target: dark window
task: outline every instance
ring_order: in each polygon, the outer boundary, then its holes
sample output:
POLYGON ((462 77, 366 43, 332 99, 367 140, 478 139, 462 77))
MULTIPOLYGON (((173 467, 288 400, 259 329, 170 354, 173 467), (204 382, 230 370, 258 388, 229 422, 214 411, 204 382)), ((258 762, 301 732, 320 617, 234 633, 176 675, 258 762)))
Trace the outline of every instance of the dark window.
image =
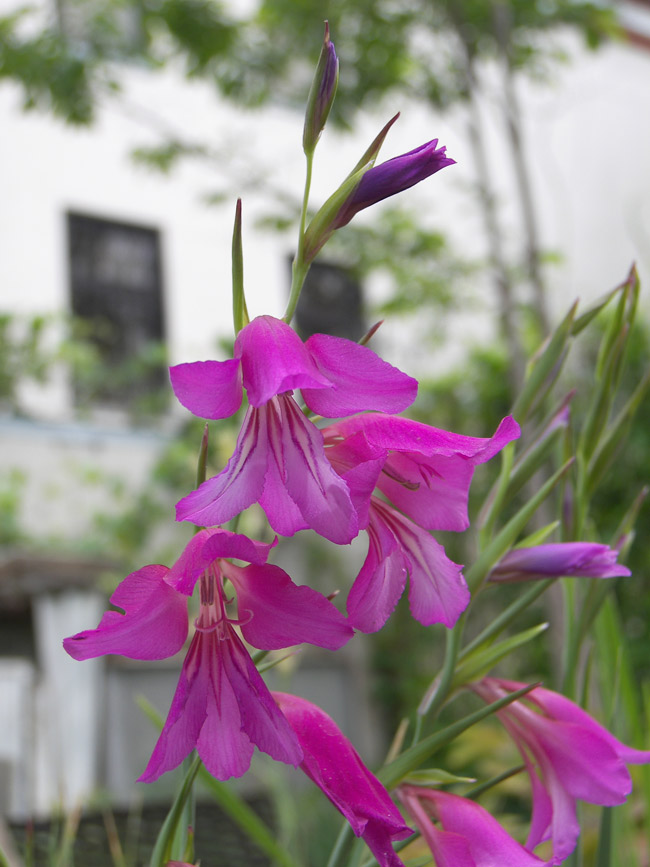
POLYGON ((345 269, 333 264, 317 262, 311 265, 296 310, 296 329, 304 340, 314 333, 324 333, 359 341, 366 331, 363 313, 362 291, 359 282, 345 269))
POLYGON ((97 371, 93 374, 81 365, 75 372, 75 383, 78 397, 109 402, 118 402, 154 389, 166 381, 166 374, 160 353, 155 351, 155 347, 161 348, 164 335, 160 249, 160 238, 157 230, 69 213, 68 218, 68 241, 72 314, 75 319, 77 336, 96 350, 97 371))
POLYGON ((28 601, 14 599, 10 600, 2 599, 0 603, 0 657, 22 657, 34 661, 36 657, 34 642, 34 633, 31 606, 28 601))

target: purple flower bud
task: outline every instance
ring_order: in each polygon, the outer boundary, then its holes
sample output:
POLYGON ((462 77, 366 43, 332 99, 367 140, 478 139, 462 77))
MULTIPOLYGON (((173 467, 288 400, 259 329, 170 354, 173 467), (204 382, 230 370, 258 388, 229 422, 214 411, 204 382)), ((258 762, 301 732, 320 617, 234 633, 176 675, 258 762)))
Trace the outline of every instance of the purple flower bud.
POLYGON ((303 148, 307 154, 313 151, 324 127, 334 99, 338 81, 339 64, 334 45, 330 40, 329 25, 326 21, 324 41, 317 67, 308 98, 303 135, 303 148))
POLYGON ((631 574, 628 568, 617 563, 618 551, 603 544, 579 542, 540 545, 535 547, 514 549, 507 553, 492 571, 489 577, 490 582, 512 582, 538 580, 556 577, 580 577, 603 578, 626 576, 631 574))
POLYGON ((334 221, 333 229, 338 229, 345 225, 360 211, 415 185, 448 165, 454 164, 456 160, 446 157, 446 147, 439 147, 437 138, 411 151, 387 161, 368 170, 363 176, 359 184, 343 205, 334 221))

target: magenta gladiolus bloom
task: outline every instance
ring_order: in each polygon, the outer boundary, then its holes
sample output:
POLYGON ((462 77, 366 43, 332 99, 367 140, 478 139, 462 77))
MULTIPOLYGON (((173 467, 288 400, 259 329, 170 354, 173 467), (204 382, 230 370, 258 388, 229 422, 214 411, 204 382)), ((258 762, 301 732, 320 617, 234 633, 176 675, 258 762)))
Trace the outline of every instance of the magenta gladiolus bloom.
POLYGON ((239 625, 246 641, 262 649, 277 649, 305 642, 336 650, 354 634, 343 617, 325 597, 305 586, 296 586, 282 569, 265 563, 271 546, 219 529, 206 529, 195 535, 171 570, 161 565, 148 566, 129 575, 118 587, 110 601, 125 612, 107 611, 96 629, 83 631, 63 641, 67 653, 80 660, 113 653, 135 659, 163 659, 177 654, 188 636, 187 601, 198 581, 200 589, 200 611, 167 720, 141 781, 150 782, 177 766, 196 747, 209 773, 221 780, 246 773, 255 745, 275 759, 297 766, 303 759, 298 741, 277 707, 233 626, 239 625), (237 592, 238 620, 228 618, 222 576, 227 576, 237 592), (224 557, 249 561, 247 568, 231 564, 224 557))
MULTIPOLYGON (((580 831, 576 815, 576 801, 580 799, 595 804, 610 806, 624 803, 633 786, 625 763, 640 764, 650 763, 650 752, 633 749, 623 744, 582 709, 564 696, 539 686, 526 695, 526 701, 517 700, 497 713, 523 756, 532 784, 533 808, 531 827, 526 847, 532 850, 541 842, 552 839, 554 864, 560 864, 575 848, 580 831)), ((472 687, 487 702, 492 702, 526 685, 496 678, 486 678, 472 687)))
POLYGON ((428 532, 375 496, 371 500, 368 526, 369 548, 368 554, 348 596, 347 607, 350 624, 364 632, 374 632, 380 630, 395 608, 409 577, 409 605, 414 618, 426 626, 441 622, 450 629, 469 603, 470 595, 460 566, 454 563, 446 556, 443 546, 428 532))
POLYGON ((544 544, 529 548, 519 548, 509 551, 490 573, 489 580, 493 582, 512 582, 538 580, 556 577, 571 577, 606 578, 631 575, 630 569, 617 562, 618 551, 614 550, 603 544, 580 542, 544 544))
POLYGON ((474 801, 442 791, 404 784, 399 789, 400 798, 409 811, 432 852, 437 867, 542 867, 547 864, 515 841, 487 811, 474 801), (431 819, 437 820, 443 828, 435 827, 431 819))
POLYGON ((434 139, 406 153, 385 162, 366 171, 354 191, 344 203, 335 218, 332 228, 337 229, 346 225, 360 211, 409 188, 419 183, 448 165, 453 165, 456 161, 446 156, 446 146, 438 147, 438 139, 434 139))
POLYGON ((274 697, 296 735, 303 753, 300 768, 324 793, 349 822, 355 835, 364 839, 381 867, 405 867, 393 849, 391 841, 404 839, 414 833, 405 823, 385 788, 367 768, 350 742, 342 733, 331 718, 315 705, 297 696, 274 692, 274 697))
POLYGON ((408 574, 410 607, 414 617, 424 624, 442 623, 451 628, 469 602, 469 591, 459 566, 446 557, 443 547, 430 535, 429 530, 464 530, 469 525, 467 507, 469 488, 475 467, 491 458, 510 441, 519 435, 519 426, 509 417, 502 421, 492 438, 478 438, 458 435, 403 418, 374 413, 349 418, 323 429, 329 460, 348 485, 359 515, 359 526, 367 530, 369 538, 368 555, 348 597, 348 613, 351 624, 362 631, 371 632, 381 628, 393 610, 403 591, 408 574), (370 496, 375 487, 394 505, 370 496))
POLYGON ((346 544, 359 533, 358 520, 346 482, 335 473, 325 456, 322 433, 303 415, 291 394, 299 388, 306 404, 315 413, 328 417, 338 417, 366 409, 379 409, 390 413, 402 411, 416 398, 417 382, 380 359, 374 352, 349 340, 318 334, 303 343, 295 332, 282 321, 269 316, 258 317, 240 332, 235 342, 235 359, 223 362, 212 361, 183 364, 170 368, 172 386, 180 402, 196 415, 206 418, 225 418, 238 410, 244 385, 250 406, 243 422, 234 453, 224 470, 177 503, 177 519, 205 526, 222 524, 256 501, 260 503, 275 531, 286 537, 308 527, 337 544, 346 544))

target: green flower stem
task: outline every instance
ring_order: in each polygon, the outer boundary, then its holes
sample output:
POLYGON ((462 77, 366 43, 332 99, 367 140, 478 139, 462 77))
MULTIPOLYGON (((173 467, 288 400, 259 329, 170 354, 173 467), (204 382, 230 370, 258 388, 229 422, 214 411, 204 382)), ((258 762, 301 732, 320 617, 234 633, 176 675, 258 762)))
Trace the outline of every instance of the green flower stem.
POLYGON ((517 775, 526 769, 525 764, 521 764, 512 768, 473 787, 463 794, 464 797, 474 799, 478 798, 482 793, 510 778, 517 775))
POLYGON ((414 746, 410 747, 391 762, 383 767, 376 775, 379 779, 389 790, 400 784, 405 777, 420 766, 436 752, 444 747, 466 730, 480 721, 516 700, 523 697, 540 684, 532 683, 502 698, 483 707, 460 720, 428 736, 414 746))
POLYGON ((425 694, 417 710, 418 716, 428 715, 433 719, 447 699, 453 681, 461 643, 465 620, 465 612, 459 619, 453 628, 447 632, 445 656, 441 671, 425 694))
POLYGON ((564 604, 564 626, 563 661, 562 667, 563 673, 562 692, 569 698, 575 701, 577 689, 577 668, 580 649, 580 636, 576 621, 576 590, 575 583, 570 579, 564 579, 562 583, 564 604))
POLYGON ((182 763, 181 767, 184 779, 194 773, 190 781, 188 794, 182 808, 171 846, 171 858, 180 861, 193 860, 193 837, 190 839, 190 829, 194 829, 196 824, 196 813, 195 792, 193 783, 196 773, 193 769, 194 762, 198 761, 200 766, 200 759, 194 750, 182 763))
POLYGON ((300 220, 298 243, 297 251, 292 266, 292 280, 289 301, 283 318, 285 322, 290 323, 293 318, 301 290, 310 265, 304 261, 304 245, 306 221, 313 166, 313 152, 306 154, 306 176, 300 220))
POLYGON ((524 610, 536 601, 557 579, 552 578, 537 582, 525 593, 520 596, 503 611, 475 638, 460 652, 458 659, 462 661, 473 651, 497 636, 524 610))
POLYGON ((351 827, 347 821, 345 821, 338 836, 329 859, 327 863, 327 867, 343 867, 352 842, 353 835, 351 827))
POLYGON ((191 761, 187 772, 170 810, 159 832, 150 861, 150 867, 163 867, 170 858, 179 826, 183 819, 185 805, 192 789, 195 778, 201 766, 200 756, 196 755, 191 761))

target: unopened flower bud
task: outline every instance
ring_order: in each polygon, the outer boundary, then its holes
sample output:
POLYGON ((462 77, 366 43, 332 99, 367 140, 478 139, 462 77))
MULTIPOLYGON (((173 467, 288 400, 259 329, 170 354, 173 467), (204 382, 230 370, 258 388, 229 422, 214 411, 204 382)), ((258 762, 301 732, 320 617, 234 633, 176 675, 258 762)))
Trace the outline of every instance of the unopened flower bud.
POLYGON ((514 549, 507 553, 492 571, 489 577, 490 582, 514 582, 546 579, 556 577, 573 577, 606 578, 631 575, 630 570, 617 562, 618 551, 603 544, 583 542, 544 544, 529 548, 514 549))
POLYGON ((327 120, 335 96, 338 80, 339 64, 334 45, 330 39, 329 26, 326 21, 324 41, 308 99, 303 136, 303 148, 306 153, 312 153, 316 145, 327 120))

